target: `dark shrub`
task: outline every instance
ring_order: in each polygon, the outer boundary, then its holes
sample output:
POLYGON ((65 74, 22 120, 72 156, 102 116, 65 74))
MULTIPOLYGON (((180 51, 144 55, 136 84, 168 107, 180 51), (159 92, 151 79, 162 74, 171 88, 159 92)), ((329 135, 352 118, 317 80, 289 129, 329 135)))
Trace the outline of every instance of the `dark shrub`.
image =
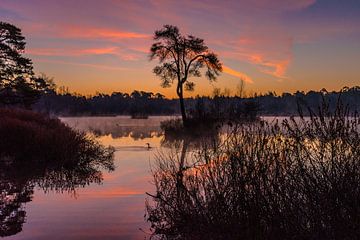
POLYGON ((80 132, 73 130, 58 119, 51 118, 48 116, 26 110, 14 109, 0 109, 0 156, 2 160, 4 157, 25 163, 39 162, 54 163, 63 165, 86 161, 92 161, 105 162, 112 157, 112 150, 104 148, 92 138, 80 132))

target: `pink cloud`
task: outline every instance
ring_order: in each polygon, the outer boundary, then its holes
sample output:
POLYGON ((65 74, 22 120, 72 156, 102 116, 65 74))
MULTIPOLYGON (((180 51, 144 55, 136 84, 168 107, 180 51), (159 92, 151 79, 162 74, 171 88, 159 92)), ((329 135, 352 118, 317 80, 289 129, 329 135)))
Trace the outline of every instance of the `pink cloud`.
POLYGON ((263 56, 258 54, 259 55, 253 55, 249 57, 249 58, 251 62, 260 66, 260 71, 267 74, 272 75, 278 78, 286 78, 285 75, 288 66, 290 62, 290 59, 284 58, 286 59, 278 60, 265 60, 263 56))
POLYGON ((225 56, 223 57, 239 61, 243 61, 255 65, 260 72, 273 76, 273 77, 282 79, 286 78, 286 73, 287 69, 291 62, 292 58, 292 52, 293 40, 285 36, 280 35, 279 33, 277 37, 272 37, 264 36, 260 34, 253 34, 253 36, 249 35, 246 37, 242 37, 237 41, 233 41, 228 43, 229 46, 231 46, 229 50, 220 51, 220 56, 225 56))
POLYGON ((80 67, 94 68, 104 70, 112 70, 119 71, 128 70, 128 68, 120 67, 108 66, 110 65, 93 64, 81 63, 66 61, 55 60, 43 59, 38 59, 37 62, 48 63, 61 64, 65 65, 82 66, 80 67))
POLYGON ((113 40, 130 39, 137 39, 150 38, 150 35, 132 32, 130 31, 122 31, 114 29, 104 28, 91 27, 77 26, 65 26, 61 34, 62 37, 69 38, 74 38, 107 39, 113 40))
POLYGON ((28 54, 38 56, 65 56, 76 57, 96 55, 112 55, 117 57, 123 60, 130 61, 135 61, 140 59, 145 58, 141 52, 130 53, 126 50, 127 49, 123 50, 117 47, 106 47, 102 48, 86 48, 82 49, 70 48, 30 48, 25 52, 28 54))
POLYGON ((253 83, 253 81, 249 76, 244 73, 240 72, 230 68, 231 67, 223 66, 223 72, 233 76, 238 77, 242 80, 243 80, 248 83, 253 83))
POLYGON ((276 10, 281 11, 287 11, 291 10, 291 11, 303 9, 308 7, 312 5, 317 1, 315 0, 297 0, 293 1, 285 0, 251 0, 247 1, 247 3, 255 7, 259 7, 263 8, 276 10))
POLYGON ((117 54, 117 47, 108 47, 104 48, 90 48, 84 49, 54 48, 31 48, 27 50, 26 51, 27 54, 43 56, 74 56, 91 55, 112 54, 117 54))
POLYGON ((112 54, 116 53, 117 47, 110 47, 106 48, 97 48, 87 49, 81 50, 82 53, 89 54, 96 54, 94 55, 101 54, 112 54))

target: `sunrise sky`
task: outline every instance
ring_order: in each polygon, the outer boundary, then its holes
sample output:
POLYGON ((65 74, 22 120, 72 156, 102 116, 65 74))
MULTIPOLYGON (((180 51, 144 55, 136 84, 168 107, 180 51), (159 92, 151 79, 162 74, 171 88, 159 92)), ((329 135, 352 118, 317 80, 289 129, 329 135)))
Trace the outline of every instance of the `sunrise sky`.
POLYGON ((151 72, 156 62, 148 62, 148 54, 152 41, 152 33, 166 24, 177 25, 183 33, 191 34, 204 39, 206 44, 217 54, 224 65, 224 71, 215 84, 211 84, 203 78, 196 79, 196 91, 185 96, 211 94, 213 87, 230 88, 234 93, 240 77, 246 81, 247 92, 260 92, 275 91, 279 93, 300 90, 319 90, 324 87, 328 90, 338 90, 345 86, 360 85, 360 0, 226 0, 222 1, 210 0, 203 1, 127 0, 0 0, 0 20, 11 23, 21 28, 27 40, 27 55, 33 60, 36 73, 43 72, 55 79, 56 84, 68 86, 71 91, 83 94, 95 94, 95 91, 109 93, 115 91, 130 92, 134 89, 164 93, 168 98, 176 96, 174 88, 166 89, 160 88, 160 80, 151 72))

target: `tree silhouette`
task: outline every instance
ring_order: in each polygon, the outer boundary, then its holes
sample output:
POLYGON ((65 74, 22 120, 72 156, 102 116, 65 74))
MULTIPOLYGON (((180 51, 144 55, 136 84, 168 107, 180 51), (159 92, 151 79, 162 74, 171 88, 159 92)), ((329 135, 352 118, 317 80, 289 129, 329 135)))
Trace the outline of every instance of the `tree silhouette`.
POLYGON ((16 104, 31 105, 39 96, 42 91, 47 88, 47 84, 46 79, 34 75, 32 63, 30 59, 21 55, 24 53, 26 43, 20 29, 13 25, 5 22, 0 22, 0 99, 3 104, 16 104))
POLYGON ((204 43, 204 40, 193 36, 192 35, 184 36, 180 34, 178 27, 170 25, 164 25, 164 27, 160 30, 155 31, 154 36, 155 43, 151 47, 150 60, 158 59, 160 64, 153 69, 154 73, 162 79, 161 87, 170 87, 173 82, 176 81, 177 85, 176 91, 179 98, 183 124, 186 125, 187 119, 183 96, 184 84, 185 86, 185 90, 193 91, 195 85, 194 82, 188 80, 189 77, 201 77, 201 68, 206 68, 205 76, 211 81, 215 80, 222 70, 222 65, 217 57, 217 55, 210 51, 204 43))

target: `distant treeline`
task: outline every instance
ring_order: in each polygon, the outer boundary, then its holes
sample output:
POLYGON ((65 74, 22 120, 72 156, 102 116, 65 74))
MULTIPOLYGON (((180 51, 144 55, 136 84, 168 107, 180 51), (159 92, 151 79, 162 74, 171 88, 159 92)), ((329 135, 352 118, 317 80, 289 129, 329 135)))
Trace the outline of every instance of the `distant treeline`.
MULTIPOLYGON (((298 115, 299 105, 303 111, 304 115, 309 115, 308 108, 315 110, 322 104, 324 100, 330 104, 330 110, 334 109, 336 102, 340 99, 342 103, 348 106, 350 111, 360 111, 360 87, 356 86, 351 88, 345 87, 340 91, 327 92, 324 88, 320 91, 316 91, 289 93, 284 93, 278 97, 273 91, 265 94, 255 94, 251 97, 243 98, 236 96, 225 96, 220 94, 210 97, 198 97, 185 99, 185 104, 189 113, 194 116, 201 117, 230 115, 230 118, 238 116, 245 113, 255 115, 298 115)), ((118 92, 110 94, 98 94, 94 96, 87 97, 77 94, 72 94, 67 92, 59 93, 53 91, 45 94, 40 99, 33 107, 34 110, 51 114, 66 116, 93 115, 135 115, 139 114, 148 115, 167 115, 180 114, 178 99, 167 99, 162 94, 142 91, 134 91, 130 94, 118 92)))

